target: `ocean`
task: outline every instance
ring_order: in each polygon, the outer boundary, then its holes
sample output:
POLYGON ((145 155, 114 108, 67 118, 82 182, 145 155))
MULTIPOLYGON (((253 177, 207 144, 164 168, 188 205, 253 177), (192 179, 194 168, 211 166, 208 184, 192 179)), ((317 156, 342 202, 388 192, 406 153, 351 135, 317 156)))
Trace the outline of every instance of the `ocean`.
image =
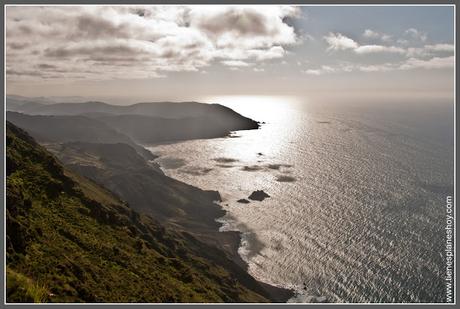
POLYGON ((296 294, 289 302, 418 302, 429 303, 446 301, 445 263, 446 225, 446 197, 453 194, 454 161, 453 128, 453 103, 427 103, 413 102, 345 104, 318 104, 290 98, 250 97, 233 97, 219 101, 243 115, 264 123, 259 130, 238 131, 225 138, 195 140, 148 147, 152 152, 160 157, 156 160, 167 175, 203 189, 219 191, 223 198, 222 206, 227 212, 226 216, 218 219, 222 224, 221 231, 236 230, 243 233, 239 254, 248 263, 249 273, 258 280, 278 286, 295 289, 296 294), (239 203, 238 199, 246 199, 254 190, 264 190, 270 197, 262 201, 251 201, 247 204, 239 203))

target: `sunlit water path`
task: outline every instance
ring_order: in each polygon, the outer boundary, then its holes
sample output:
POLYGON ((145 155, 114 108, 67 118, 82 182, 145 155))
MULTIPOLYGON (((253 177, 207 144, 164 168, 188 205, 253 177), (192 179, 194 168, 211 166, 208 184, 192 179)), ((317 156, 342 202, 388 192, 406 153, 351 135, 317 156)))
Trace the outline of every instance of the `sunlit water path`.
POLYGON ((220 97, 207 100, 221 103, 252 119, 265 122, 259 130, 237 131, 233 137, 204 140, 196 140, 152 147, 152 152, 161 156, 157 160, 168 175, 204 189, 219 190, 224 200, 222 204, 229 214, 220 220, 223 224, 222 230, 239 230, 244 234, 239 254, 249 263, 249 272, 258 279, 272 284, 296 289, 298 295, 290 301, 316 301, 325 299, 330 302, 439 302, 445 299, 443 247, 445 234, 445 198, 453 187, 453 157, 451 107, 441 104, 378 106, 319 106, 291 98, 253 97, 220 97), (271 196, 262 202, 238 203, 238 199, 247 198, 254 190, 263 190, 271 196))

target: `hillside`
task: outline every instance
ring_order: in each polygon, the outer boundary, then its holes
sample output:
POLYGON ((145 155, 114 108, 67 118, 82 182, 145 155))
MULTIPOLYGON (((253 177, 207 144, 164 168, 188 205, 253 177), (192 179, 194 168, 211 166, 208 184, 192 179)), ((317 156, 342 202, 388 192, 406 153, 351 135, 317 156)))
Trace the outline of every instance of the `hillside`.
POLYGON ((132 146, 141 155, 146 159, 154 159, 155 157, 148 151, 134 142, 131 138, 100 121, 90 118, 82 116, 47 116, 37 115, 33 116, 15 112, 7 112, 6 119, 12 123, 24 129, 28 132, 37 140, 42 143, 50 143, 75 141, 101 143, 125 143, 132 146))
POLYGON ((176 118, 176 119, 189 117, 212 116, 242 117, 240 115, 229 108, 218 104, 208 104, 196 102, 151 102, 139 103, 128 105, 113 105, 103 102, 99 102, 63 103, 45 104, 35 101, 31 101, 25 105, 12 107, 10 110, 31 114, 52 115, 76 115, 88 113, 104 113, 118 115, 127 115, 125 114, 152 116, 166 118, 176 118))
POLYGON ((214 220, 223 216, 226 212, 213 202, 220 199, 219 192, 202 190, 159 173, 129 146, 125 144, 101 144, 74 142, 75 143, 47 144, 48 149, 68 168, 104 186, 129 203, 134 210, 151 215, 177 230, 182 230, 191 233, 201 240, 224 250, 228 256, 237 261, 240 259, 237 253, 237 249, 240 240, 238 233, 222 233, 218 231, 220 224, 214 220))
POLYGON ((6 237, 7 259, 7 302, 245 302, 268 302, 269 295, 252 277, 218 250, 197 240, 191 234, 166 228, 151 217, 139 214, 108 191, 91 181, 63 168, 48 151, 38 144, 24 131, 7 122, 6 143, 7 207, 6 212, 7 233, 6 237))
MULTIPOLYGON (((164 124, 167 119, 174 119, 182 121, 173 121, 167 122, 167 125, 171 132, 180 132, 179 137, 172 136, 173 140, 187 138, 187 136, 181 137, 184 132, 191 129, 196 132, 192 138, 201 138, 220 136, 224 136, 230 131, 255 129, 259 128, 259 124, 255 121, 241 115, 229 108, 218 104, 206 104, 194 102, 182 102, 178 103, 168 102, 140 103, 122 106, 116 105, 112 105, 102 102, 68 103, 45 104, 34 102, 30 102, 22 105, 14 104, 8 104, 7 100, 7 110, 14 111, 32 115, 83 115, 97 118, 103 116, 108 123, 112 124, 118 120, 121 121, 121 128, 131 129, 128 132, 141 132, 143 128, 148 128, 148 121, 152 121, 164 124), (131 117, 134 115, 148 117, 153 117, 152 119, 136 117, 131 117), (118 116, 122 115, 125 116, 111 119, 106 116, 118 116), (138 127, 136 127, 138 119, 140 122, 138 127)), ((154 129, 160 125, 153 124, 154 129)), ((161 134, 166 134, 164 130, 161 134)), ((118 129, 118 125, 114 128, 118 129)))
POLYGON ((179 119, 172 119, 138 115, 88 115, 122 132, 137 142, 143 144, 148 144, 159 143, 169 141, 185 140, 201 138, 213 138, 227 136, 231 131, 235 130, 246 129, 247 127, 245 124, 237 125, 230 127, 216 120, 211 116, 191 117, 179 119))

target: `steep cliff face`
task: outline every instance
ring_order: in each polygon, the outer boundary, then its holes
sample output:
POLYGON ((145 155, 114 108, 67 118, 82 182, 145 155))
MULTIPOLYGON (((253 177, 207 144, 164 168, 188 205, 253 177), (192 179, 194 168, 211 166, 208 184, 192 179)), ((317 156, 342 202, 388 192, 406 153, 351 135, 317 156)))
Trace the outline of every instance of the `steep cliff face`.
POLYGON ((238 254, 238 249, 240 242, 240 235, 236 232, 219 232, 220 224, 215 221, 224 215, 225 211, 213 201, 221 200, 217 191, 205 191, 179 181, 157 172, 156 167, 151 167, 151 163, 146 161, 129 146, 125 144, 101 144, 74 142, 73 143, 47 144, 47 148, 68 168, 102 185, 130 204, 133 209, 142 213, 152 215, 164 224, 176 230, 185 231, 192 234, 202 241, 221 249, 233 260, 245 267, 244 263, 238 254))
POLYGON ((153 217, 139 214, 106 189, 82 176, 67 170, 47 151, 22 130, 7 122, 6 142, 7 178, 7 233, 6 237, 7 257, 7 302, 240 302, 268 302, 268 294, 257 282, 219 250, 198 240, 191 234, 166 228, 153 217))

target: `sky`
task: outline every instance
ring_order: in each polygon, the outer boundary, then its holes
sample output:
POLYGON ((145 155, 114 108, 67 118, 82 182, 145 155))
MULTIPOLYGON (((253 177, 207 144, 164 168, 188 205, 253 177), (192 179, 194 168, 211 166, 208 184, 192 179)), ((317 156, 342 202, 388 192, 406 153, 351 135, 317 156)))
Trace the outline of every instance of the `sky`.
POLYGON ((306 97, 316 100, 351 100, 452 99, 454 86, 454 8, 450 6, 215 6, 6 6, 6 63, 7 93, 28 96, 81 96, 128 102, 167 100, 172 101, 195 100, 208 96, 241 95, 289 96, 306 97))

